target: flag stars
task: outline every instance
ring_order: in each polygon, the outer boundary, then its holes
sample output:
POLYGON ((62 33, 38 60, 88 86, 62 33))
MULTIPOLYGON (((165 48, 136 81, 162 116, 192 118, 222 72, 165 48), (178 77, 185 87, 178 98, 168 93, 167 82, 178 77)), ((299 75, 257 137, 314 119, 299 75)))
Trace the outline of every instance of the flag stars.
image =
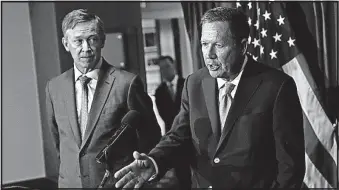
POLYGON ((284 24, 284 20, 285 18, 280 15, 279 14, 279 18, 276 20, 279 22, 279 26, 283 24, 284 24))
POLYGON ((264 54, 264 46, 261 45, 260 48, 260 55, 264 54))
POLYGON ((248 21, 247 21, 250 27, 252 24, 252 20, 249 16, 248 18, 248 21))
POLYGON ((258 31, 259 27, 259 21, 258 19, 254 25, 258 31))
POLYGON ((248 4, 248 8, 251 9, 252 7, 252 3, 250 1, 248 4))
POLYGON ((270 17, 271 13, 269 13, 268 14, 267 9, 263 15, 264 19, 265 17, 265 21, 268 20, 272 19, 270 17))
POLYGON ((267 29, 266 31, 263 27, 261 32, 260 32, 262 36, 262 38, 266 37, 267 35, 267 29))
POLYGON ((296 45, 294 43, 295 39, 292 39, 290 36, 288 41, 287 41, 289 45, 289 47, 294 46, 296 45))
POLYGON ((241 5, 238 1, 236 4, 237 9, 238 8, 242 6, 241 5))
POLYGON ((271 57, 271 59, 277 58, 276 53, 277 55, 277 51, 275 51, 272 49, 270 53, 269 53, 271 57))
POLYGON ((252 58, 256 61, 258 61, 258 57, 257 57, 253 55, 252 58))
POLYGON ((261 40, 254 38, 252 43, 256 49, 257 46, 260 46, 259 41, 261 40))
POLYGON ((277 32, 274 37, 273 35, 273 37, 275 40, 275 42, 280 41, 281 41, 281 35, 282 37, 281 33, 280 36, 277 32))

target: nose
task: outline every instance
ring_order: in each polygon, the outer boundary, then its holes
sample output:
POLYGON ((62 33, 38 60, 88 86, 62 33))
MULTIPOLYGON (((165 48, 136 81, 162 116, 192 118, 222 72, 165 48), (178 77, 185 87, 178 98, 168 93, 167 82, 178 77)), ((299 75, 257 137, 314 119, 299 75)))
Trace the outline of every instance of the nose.
POLYGON ((82 47, 83 51, 87 51, 90 50, 90 46, 87 40, 83 40, 82 47))
POLYGON ((217 56, 216 55, 214 46, 210 45, 212 46, 210 46, 207 48, 207 52, 208 58, 213 59, 215 59, 217 56))

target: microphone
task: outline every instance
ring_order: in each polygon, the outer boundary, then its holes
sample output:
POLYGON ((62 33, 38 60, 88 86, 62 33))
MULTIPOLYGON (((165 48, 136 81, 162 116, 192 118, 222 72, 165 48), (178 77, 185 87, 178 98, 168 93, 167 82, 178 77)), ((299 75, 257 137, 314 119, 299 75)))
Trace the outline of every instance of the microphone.
MULTIPOLYGON (((139 111, 131 110, 122 118, 121 122, 121 126, 117 129, 113 135, 109 140, 106 146, 100 151, 96 157, 96 161, 101 164, 107 163, 107 158, 109 154, 114 148, 114 146, 128 129, 131 129, 141 123, 141 119, 139 111)), ((102 188, 110 175, 110 172, 107 168, 104 176, 98 188, 102 188)))

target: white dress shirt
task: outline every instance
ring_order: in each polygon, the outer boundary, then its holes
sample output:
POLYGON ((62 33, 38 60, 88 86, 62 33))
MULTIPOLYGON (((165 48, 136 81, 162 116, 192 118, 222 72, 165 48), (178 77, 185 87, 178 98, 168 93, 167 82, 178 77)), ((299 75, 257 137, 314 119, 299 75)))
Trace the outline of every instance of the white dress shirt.
POLYGON ((177 90, 177 86, 178 78, 179 78, 177 74, 176 74, 174 78, 173 78, 171 82, 169 82, 167 81, 166 83, 168 87, 168 88, 172 88, 174 95, 176 95, 177 90))
MULTIPOLYGON (((96 88, 99 75, 100 68, 102 64, 102 57, 101 57, 98 63, 93 70, 92 70, 85 74, 88 78, 92 78, 91 79, 87 85, 88 89, 88 113, 90 112, 91 106, 96 88)), ((80 72, 74 64, 75 87, 76 101, 77 114, 78 118, 78 123, 80 123, 81 106, 82 88, 79 78, 79 77, 84 74, 80 72)), ((81 131, 81 133, 84 133, 84 131, 81 131)))

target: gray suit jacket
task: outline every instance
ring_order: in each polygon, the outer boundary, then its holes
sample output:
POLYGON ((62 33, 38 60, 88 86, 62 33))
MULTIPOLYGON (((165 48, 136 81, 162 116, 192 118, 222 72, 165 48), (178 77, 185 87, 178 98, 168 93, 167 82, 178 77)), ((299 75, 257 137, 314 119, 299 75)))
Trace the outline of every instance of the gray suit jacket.
MULTIPOLYGON (((136 110, 142 114, 142 123, 121 141, 123 145, 120 150, 114 153, 114 159, 110 159, 111 172, 114 172, 134 160, 132 154, 134 150, 138 150, 142 152, 147 152, 157 143, 161 136, 159 127, 152 109, 152 103, 150 98, 144 91, 143 84, 139 77, 133 74, 113 67, 104 60, 101 69, 100 74, 89 115, 84 139, 82 143, 79 127, 77 120, 74 81, 74 68, 67 71, 48 82, 46 88, 46 102, 49 128, 52 134, 54 144, 59 159, 59 175, 58 186, 70 188, 87 187, 97 187, 105 173, 106 165, 96 163, 95 158, 99 152, 107 143, 109 139, 120 125, 122 117, 130 110, 136 110)), ((108 186, 114 184, 115 180, 112 176, 109 181, 108 186)))

